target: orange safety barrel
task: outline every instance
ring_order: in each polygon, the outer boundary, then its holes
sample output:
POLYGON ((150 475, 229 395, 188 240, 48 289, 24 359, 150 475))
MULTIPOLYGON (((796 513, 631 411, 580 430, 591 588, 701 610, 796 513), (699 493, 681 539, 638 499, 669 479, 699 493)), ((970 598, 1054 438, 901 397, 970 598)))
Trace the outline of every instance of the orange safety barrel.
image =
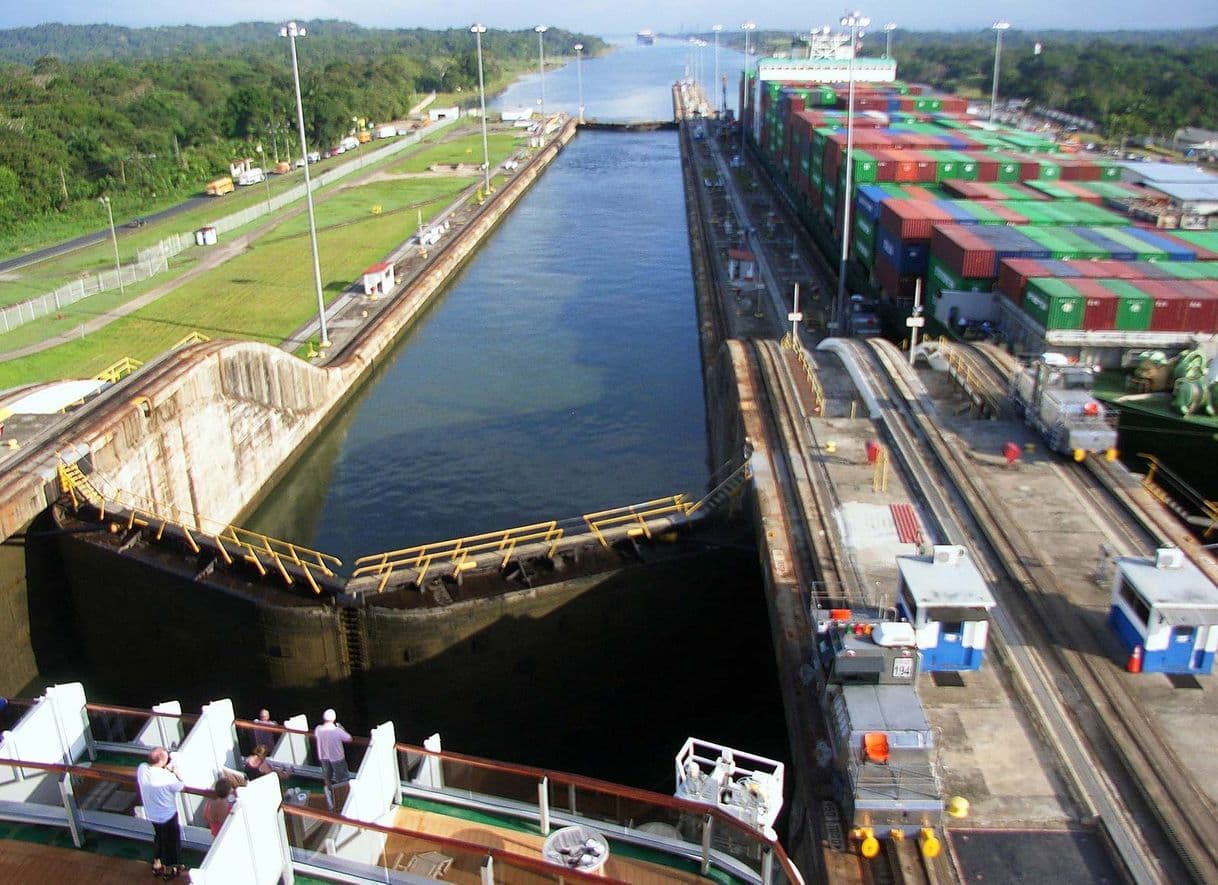
POLYGON ((869 732, 864 734, 864 749, 866 757, 869 761, 884 764, 888 762, 889 756, 889 748, 887 734, 880 732, 869 732))

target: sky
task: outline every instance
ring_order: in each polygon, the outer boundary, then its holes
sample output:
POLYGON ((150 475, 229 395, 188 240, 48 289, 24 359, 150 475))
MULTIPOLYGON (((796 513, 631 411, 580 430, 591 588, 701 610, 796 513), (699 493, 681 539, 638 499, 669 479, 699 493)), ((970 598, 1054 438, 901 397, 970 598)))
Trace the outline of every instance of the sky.
MULTIPOLYGON (((745 2, 702 0, 535 0, 526 3, 467 0, 389 4, 379 0, 270 0, 252 5, 245 0, 209 0, 203 3, 172 3, 159 0, 0 0, 0 29, 50 22, 77 24, 104 23, 129 26, 230 24, 252 20, 339 19, 370 27, 407 27, 440 28, 465 25, 478 20, 491 27, 517 29, 542 23, 584 33, 615 35, 647 28, 663 32, 706 30, 715 22, 732 29, 747 17, 762 29, 805 30, 841 16, 836 6, 825 6, 820 19, 807 7, 784 0, 752 0, 745 2)), ((888 0, 868 6, 864 0, 858 8, 876 22, 890 21, 910 30, 963 30, 988 28, 996 19, 1007 18, 1015 29, 1160 29, 1218 25, 1218 3, 1213 0, 1176 0, 1158 4, 1142 0, 984 0, 957 4, 940 4, 922 0, 888 0)))

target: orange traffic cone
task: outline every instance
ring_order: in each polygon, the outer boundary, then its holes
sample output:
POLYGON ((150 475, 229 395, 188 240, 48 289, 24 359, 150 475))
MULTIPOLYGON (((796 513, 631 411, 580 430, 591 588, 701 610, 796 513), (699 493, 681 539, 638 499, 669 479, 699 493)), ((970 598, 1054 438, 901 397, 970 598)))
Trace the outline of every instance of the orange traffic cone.
POLYGON ((1142 672, 1142 664, 1143 650, 1141 645, 1136 645, 1133 649, 1128 660, 1126 668, 1127 672, 1136 674, 1142 672))

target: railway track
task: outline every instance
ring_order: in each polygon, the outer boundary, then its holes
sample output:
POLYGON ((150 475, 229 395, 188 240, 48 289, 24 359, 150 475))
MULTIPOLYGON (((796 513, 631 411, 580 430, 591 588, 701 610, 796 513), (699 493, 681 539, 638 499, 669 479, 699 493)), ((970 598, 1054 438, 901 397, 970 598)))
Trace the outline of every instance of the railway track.
MULTIPOLYGON (((1100 818, 1119 857, 1135 881, 1177 881, 1181 871, 1155 857, 1155 847, 1145 839, 1135 813, 1152 813, 1188 876, 1198 881, 1218 881, 1218 822, 1212 813, 1213 805, 1172 752, 1156 724, 1123 687, 1119 674, 1104 655, 1083 652, 1096 646, 1080 619, 1063 610, 1065 596, 1054 574, 1022 531, 1010 521, 959 450, 946 439, 924 406, 925 400, 899 353, 886 341, 852 345, 860 359, 871 349, 869 374, 890 409, 885 409, 884 422, 911 479, 917 483, 943 537, 970 545, 997 588, 1002 607, 995 618, 999 651, 1016 666, 1029 703, 1058 748, 1065 774, 1082 808, 1100 818), (1114 762, 1131 776, 1119 784, 1102 774, 1114 762), (1070 678, 1064 686, 1058 674, 1070 678)), ((1092 486, 1079 491, 1119 525, 1131 526, 1128 516, 1117 519, 1112 498, 1092 486)), ((1143 525, 1119 540, 1132 546, 1155 540, 1143 525)), ((1071 481, 1083 483, 1081 468, 1071 481)))

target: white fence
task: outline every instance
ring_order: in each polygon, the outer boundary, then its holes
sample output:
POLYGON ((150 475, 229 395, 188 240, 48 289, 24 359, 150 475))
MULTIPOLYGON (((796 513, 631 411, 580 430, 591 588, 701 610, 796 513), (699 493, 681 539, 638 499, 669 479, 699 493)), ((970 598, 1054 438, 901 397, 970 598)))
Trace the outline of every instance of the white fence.
MULTIPOLYGON (((44 316, 50 315, 93 294, 120 288, 120 270, 112 269, 73 281, 50 292, 0 310, 0 335, 44 316)), ((121 266, 121 286, 125 287, 150 278, 169 269, 169 260, 195 243, 193 230, 171 235, 151 247, 139 251, 136 262, 121 266)), ((311 179, 314 192, 419 142, 422 137, 450 125, 455 119, 444 119, 410 135, 397 137, 388 144, 366 153, 311 179)), ((231 231, 303 198, 305 194, 304 182, 274 197, 210 223, 220 233, 231 231)))

